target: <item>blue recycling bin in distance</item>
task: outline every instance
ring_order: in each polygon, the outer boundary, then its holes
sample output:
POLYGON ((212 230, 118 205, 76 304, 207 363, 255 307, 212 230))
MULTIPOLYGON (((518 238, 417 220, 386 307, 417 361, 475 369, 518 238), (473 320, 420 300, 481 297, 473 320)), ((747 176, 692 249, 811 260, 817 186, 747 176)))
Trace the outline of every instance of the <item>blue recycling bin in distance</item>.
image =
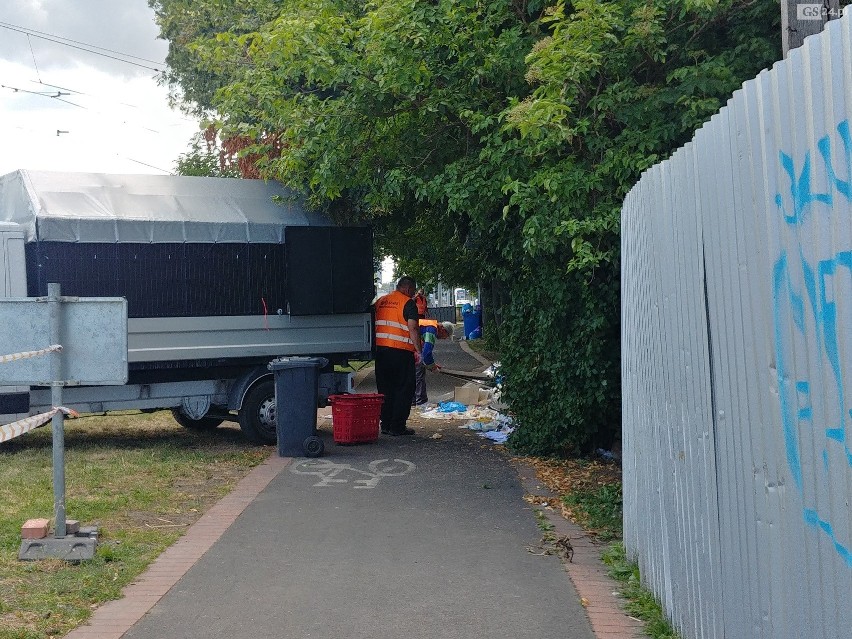
POLYGON ((482 317, 481 307, 478 305, 474 308, 466 304, 462 311, 463 321, 463 328, 465 339, 475 339, 481 337, 482 317))
POLYGON ((274 373, 275 387, 277 443, 279 457, 301 456, 316 457, 321 455, 324 449, 323 441, 317 436, 316 425, 317 402, 319 379, 319 370, 328 364, 328 359, 316 357, 281 357, 269 363, 268 368, 274 373))

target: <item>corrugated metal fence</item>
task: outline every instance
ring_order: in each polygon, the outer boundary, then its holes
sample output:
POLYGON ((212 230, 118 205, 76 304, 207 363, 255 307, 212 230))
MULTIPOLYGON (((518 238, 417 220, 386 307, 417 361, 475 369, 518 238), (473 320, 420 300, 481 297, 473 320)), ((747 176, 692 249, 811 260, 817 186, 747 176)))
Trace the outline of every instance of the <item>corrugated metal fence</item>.
POLYGON ((685 638, 729 639, 846 638, 852 636, 852 208, 852 17, 848 15, 736 92, 726 107, 668 160, 647 171, 625 199, 622 224, 623 414, 625 542, 629 555, 637 559, 646 585, 656 594, 685 638))

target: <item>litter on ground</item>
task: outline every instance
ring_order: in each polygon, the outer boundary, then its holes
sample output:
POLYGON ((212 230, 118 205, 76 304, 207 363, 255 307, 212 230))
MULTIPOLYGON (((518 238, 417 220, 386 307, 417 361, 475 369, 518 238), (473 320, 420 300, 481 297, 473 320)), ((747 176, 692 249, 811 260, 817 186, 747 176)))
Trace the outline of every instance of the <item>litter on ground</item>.
MULTIPOLYGON (((498 414, 495 410, 483 407, 470 406, 459 404, 460 410, 446 411, 440 410, 441 404, 437 406, 420 412, 420 417, 428 419, 455 420, 464 420, 466 421, 483 419, 491 420, 498 414)), ((455 402, 445 402, 442 404, 458 404, 455 402)))
POLYGON ((514 421, 512 417, 500 413, 496 411, 491 411, 495 414, 489 419, 479 419, 470 422, 460 427, 476 431, 481 436, 497 443, 505 443, 509 436, 514 430, 514 421))
POLYGON ((509 436, 514 430, 514 419, 491 408, 464 405, 457 402, 443 402, 437 406, 421 412, 420 416, 429 419, 457 420, 464 421, 459 427, 475 431, 481 436, 498 443, 505 443, 509 436))

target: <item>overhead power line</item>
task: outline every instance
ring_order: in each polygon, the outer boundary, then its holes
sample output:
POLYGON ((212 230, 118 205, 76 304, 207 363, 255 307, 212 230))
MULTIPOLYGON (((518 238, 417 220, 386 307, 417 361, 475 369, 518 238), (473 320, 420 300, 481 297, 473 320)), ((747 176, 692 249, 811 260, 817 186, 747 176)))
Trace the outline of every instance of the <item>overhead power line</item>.
POLYGON ((30 50, 32 56, 33 62, 39 82, 41 82, 40 72, 38 66, 32 46, 31 39, 29 34, 27 34, 27 39, 30 50))
POLYGON ((5 88, 17 93, 17 92, 53 98, 59 98, 66 95, 70 95, 70 93, 57 90, 48 92, 33 91, 7 85, 0 84, 0 88, 5 88))
POLYGON ((151 60, 137 56, 62 37, 4 22, 0 22, 0 27, 30 36, 97 55, 157 72, 161 72, 164 63, 151 60), (132 60, 138 60, 158 65, 158 67, 150 66, 132 60))

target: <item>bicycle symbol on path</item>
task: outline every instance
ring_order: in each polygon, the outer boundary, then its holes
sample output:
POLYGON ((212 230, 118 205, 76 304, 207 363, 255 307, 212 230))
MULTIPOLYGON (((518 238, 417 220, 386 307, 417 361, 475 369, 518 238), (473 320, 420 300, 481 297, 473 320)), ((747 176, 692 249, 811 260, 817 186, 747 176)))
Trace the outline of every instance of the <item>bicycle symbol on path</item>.
POLYGON ((378 459, 369 463, 366 471, 347 464, 339 464, 325 459, 306 459, 291 467, 291 472, 298 474, 313 475, 319 477, 319 481, 312 486, 320 487, 353 482, 355 488, 373 489, 383 477, 397 477, 406 475, 416 469, 416 465, 406 460, 398 459, 378 459))

